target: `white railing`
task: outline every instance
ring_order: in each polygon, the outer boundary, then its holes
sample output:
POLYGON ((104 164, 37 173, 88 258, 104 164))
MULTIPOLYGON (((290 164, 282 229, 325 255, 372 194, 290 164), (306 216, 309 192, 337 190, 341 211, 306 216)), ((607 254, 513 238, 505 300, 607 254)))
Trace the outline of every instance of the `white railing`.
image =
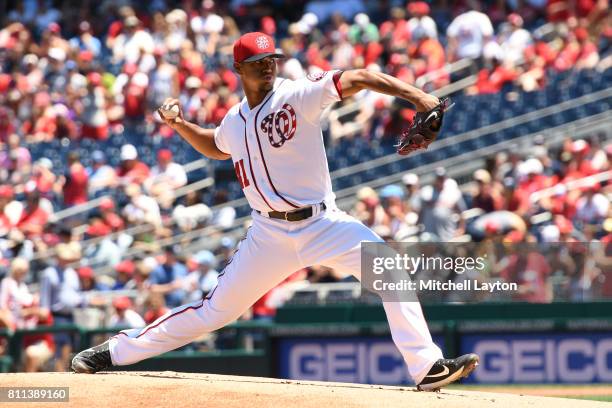
MULTIPOLYGON (((612 97, 612 88, 602 90, 540 109, 514 117, 503 120, 499 122, 460 134, 445 138, 437 141, 430 146, 429 151, 434 151, 450 145, 453 145, 477 138, 481 136, 523 124, 535 120, 589 103, 612 97)), ((394 162, 400 161, 421 153, 417 152, 411 156, 399 156, 394 153, 365 162, 360 163, 340 169, 331 172, 332 178, 340 177, 354 174, 369 169, 385 165, 394 162)))
POLYGON ((436 80, 441 77, 452 74, 458 71, 466 69, 470 67, 474 64, 474 60, 469 58, 463 58, 463 59, 450 63, 445 64, 444 66, 436 70, 427 73, 417 78, 415 82, 415 86, 419 88, 423 88, 428 83, 436 80))
POLYGON ((559 185, 564 185, 568 191, 574 190, 590 186, 592 182, 600 183, 612 179, 612 170, 608 171, 602 172, 593 175, 574 180, 564 183, 559 183, 551 187, 536 191, 530 195, 529 199, 533 204, 544 198, 550 197, 555 194, 555 191, 559 185))

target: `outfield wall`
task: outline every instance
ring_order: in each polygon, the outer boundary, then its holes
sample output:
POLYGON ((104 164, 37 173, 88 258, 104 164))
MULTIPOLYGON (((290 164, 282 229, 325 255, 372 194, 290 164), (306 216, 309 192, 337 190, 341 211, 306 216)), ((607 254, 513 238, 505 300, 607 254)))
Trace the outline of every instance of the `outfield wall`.
MULTIPOLYGON (((162 370, 276 377, 293 379, 380 384, 412 384, 400 354, 392 342, 383 309, 380 305, 339 304, 322 306, 290 306, 280 309, 274 323, 239 322, 227 328, 238 341, 235 349, 210 352, 176 351, 120 369, 137 370, 162 370)), ((481 356, 481 366, 467 382, 487 384, 538 383, 612 383, 612 302, 562 303, 539 305, 521 303, 464 305, 428 305, 424 309, 434 340, 444 350, 446 357, 475 351, 481 356)), ((88 346, 92 336, 109 330, 90 331, 71 326, 64 329, 78 336, 80 348, 88 346)), ((26 332, 17 332, 10 336, 11 362, 20 361, 20 337, 26 332)), ((4 363, 4 372, 12 368, 4 363)))

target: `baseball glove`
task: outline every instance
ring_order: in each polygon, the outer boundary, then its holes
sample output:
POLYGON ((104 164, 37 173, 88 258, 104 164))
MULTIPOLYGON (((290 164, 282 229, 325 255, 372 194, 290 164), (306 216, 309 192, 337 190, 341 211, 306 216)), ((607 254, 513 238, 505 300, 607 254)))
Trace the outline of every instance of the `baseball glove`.
POLYGON ((453 106, 448 98, 443 98, 437 106, 429 111, 421 112, 417 112, 414 116, 413 121, 409 129, 402 133, 396 146, 398 155, 407 155, 415 151, 427 148, 437 137, 442 126, 444 113, 453 106))

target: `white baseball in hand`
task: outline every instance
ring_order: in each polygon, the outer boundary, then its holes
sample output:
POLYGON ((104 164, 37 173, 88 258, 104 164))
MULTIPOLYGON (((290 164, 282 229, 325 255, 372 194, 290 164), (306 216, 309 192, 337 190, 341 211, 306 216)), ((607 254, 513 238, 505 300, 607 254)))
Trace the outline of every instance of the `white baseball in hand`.
POLYGON ((179 106, 175 104, 170 106, 166 105, 162 105, 160 109, 160 111, 164 119, 173 119, 177 117, 179 113, 179 106))

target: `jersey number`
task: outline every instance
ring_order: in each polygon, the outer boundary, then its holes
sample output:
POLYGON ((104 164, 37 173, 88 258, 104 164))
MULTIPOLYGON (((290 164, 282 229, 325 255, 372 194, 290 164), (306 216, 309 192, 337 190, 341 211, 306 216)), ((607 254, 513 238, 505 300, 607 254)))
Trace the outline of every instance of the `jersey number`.
POLYGON ((242 189, 243 189, 249 186, 249 181, 247 177, 244 164, 244 161, 245 160, 241 159, 235 163, 235 170, 237 177, 242 189))

